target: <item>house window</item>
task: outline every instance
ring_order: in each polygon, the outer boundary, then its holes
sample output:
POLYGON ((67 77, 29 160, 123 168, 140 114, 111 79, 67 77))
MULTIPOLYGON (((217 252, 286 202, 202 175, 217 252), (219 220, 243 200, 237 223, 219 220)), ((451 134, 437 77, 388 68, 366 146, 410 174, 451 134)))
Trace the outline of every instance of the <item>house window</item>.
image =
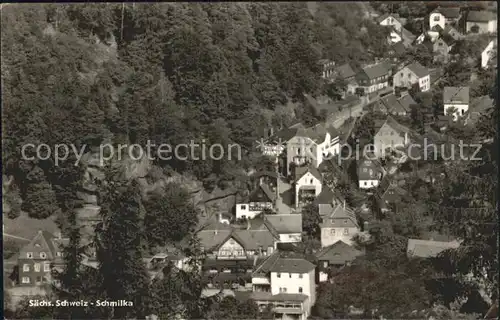
POLYGON ((344 230, 344 235, 348 235, 349 233, 349 231, 346 227, 344 230))
POLYGON ((44 263, 44 272, 50 272, 50 264, 46 263, 45 265, 44 263))
POLYGON ((303 288, 301 287, 299 287, 299 291, 298 289, 299 293, 301 293, 303 292, 303 288))
POLYGON ((334 236, 335 234, 335 229, 331 229, 330 233, 332 233, 330 234, 334 236))
POLYGON ((42 277, 38 276, 36 278, 36 282, 39 283, 42 281, 42 277))
POLYGON ((34 258, 33 257, 33 253, 32 252, 28 252, 27 254, 27 258, 30 259, 34 258))
POLYGON ((277 273, 277 277, 280 278, 281 278, 281 273, 277 273))
POLYGON ((400 74, 401 77, 404 77, 404 75, 402 71, 400 74))
POLYGON ((365 186, 367 186, 367 182, 365 180, 364 185, 365 186))
POLYGON ((30 278, 28 277, 22 277, 22 283, 26 283, 24 284, 30 283, 30 278))
POLYGON ((29 272, 30 270, 29 264, 24 264, 23 267, 23 271, 25 272, 29 272))
POLYGON ((324 268, 328 268, 328 263, 326 260, 323 264, 324 266, 324 268))
POLYGON ((40 253, 40 258, 43 259, 47 258, 46 257, 46 254, 43 252, 40 253))
POLYGON ((39 263, 35 263, 34 266, 35 273, 36 272, 40 272, 40 264, 39 263))
POLYGON ((299 278, 303 278, 303 274, 299 274, 299 278))
POLYGON ((464 114, 464 110, 462 108, 461 113, 463 116, 464 114))
POLYGON ((440 21, 440 16, 438 15, 434 17, 434 21, 440 21))
POLYGON ((300 148, 297 148, 297 154, 300 154, 300 148))
POLYGON ((372 182, 371 180, 371 186, 375 185, 374 184, 373 180, 372 182))
POLYGON ((313 184, 313 179, 310 179, 310 184, 313 184))
POLYGON ((246 205, 241 205, 241 209, 244 210, 246 210, 246 208, 247 210, 246 205))

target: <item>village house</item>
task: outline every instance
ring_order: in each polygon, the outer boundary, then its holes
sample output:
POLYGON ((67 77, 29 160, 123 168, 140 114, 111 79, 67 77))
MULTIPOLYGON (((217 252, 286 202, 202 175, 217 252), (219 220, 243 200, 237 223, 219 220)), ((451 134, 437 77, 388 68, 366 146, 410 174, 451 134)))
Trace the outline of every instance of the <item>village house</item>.
POLYGON ((324 247, 330 246, 338 241, 343 241, 348 244, 352 244, 352 238, 361 231, 357 221, 354 211, 344 203, 336 206, 319 206, 319 213, 322 220, 320 224, 321 232, 321 246, 324 247))
POLYGON ((454 121, 461 117, 465 115, 469 108, 469 87, 444 87, 443 92, 443 106, 445 115, 452 113, 454 121))
POLYGON ((334 76, 335 66, 335 62, 327 59, 323 59, 319 61, 319 62, 322 67, 322 78, 326 80, 331 80, 334 76))
POLYGON ((264 145, 263 152, 265 155, 269 155, 281 158, 281 167, 285 176, 289 176, 293 175, 292 166, 301 166, 310 164, 316 168, 322 163, 324 158, 330 154, 334 155, 340 153, 340 144, 338 132, 332 127, 326 128, 323 124, 318 124, 308 128, 299 123, 280 131, 268 139, 264 145))
POLYGON ((388 155, 387 149, 393 149, 399 146, 407 146, 410 142, 410 129, 400 124, 392 117, 388 116, 386 120, 382 122, 376 124, 376 133, 374 137, 374 153, 378 158, 382 158, 388 155))
POLYGON ((446 8, 442 7, 438 7, 431 12, 429 16, 429 29, 432 30, 435 26, 439 26, 444 30, 446 25, 454 25, 458 23, 461 17, 460 8, 448 7, 446 8))
POLYGON ((219 287, 225 283, 237 286, 248 286, 251 282, 251 272, 256 265, 275 251, 276 243, 279 243, 279 235, 271 232, 267 226, 261 221, 252 224, 248 220, 246 228, 241 228, 217 222, 207 226, 196 233, 200 241, 200 249, 207 255, 202 264, 202 270, 203 274, 211 284, 219 287))
POLYGON ((271 306, 275 319, 290 319, 305 320, 310 316, 312 308, 316 301, 315 265, 305 259, 300 255, 290 252, 277 251, 257 266, 252 274, 253 293, 249 297, 254 300, 262 310, 267 306, 271 306))
POLYGON ((408 30, 404 28, 397 29, 393 26, 392 29, 389 34, 387 39, 389 44, 391 44, 402 43, 405 48, 409 48, 412 45, 416 38, 416 36, 414 35, 408 30))
POLYGON ((304 166, 298 167, 298 166, 294 168, 294 180, 293 180, 295 200, 295 208, 301 207, 306 204, 313 202, 316 198, 322 191, 322 176, 318 169, 312 166, 304 166))
POLYGON ((274 214, 270 215, 264 215, 264 222, 270 231, 278 235, 278 239, 277 243, 297 243, 302 241, 302 214, 274 214))
POLYGON ((328 281, 328 277, 331 270, 338 270, 347 265, 348 265, 358 257, 364 254, 364 252, 355 248, 355 247, 346 243, 342 241, 338 241, 333 244, 329 246, 325 247, 316 254, 318 274, 318 278, 319 282, 324 282, 328 281))
POLYGON ((390 94, 381 98, 379 101, 375 102, 373 107, 374 111, 377 111, 389 115, 406 116, 411 114, 411 109, 412 105, 416 105, 416 103, 409 93, 405 91, 401 92, 401 96, 399 97, 394 94, 390 94))
POLYGON ((430 74, 428 69, 424 67, 418 62, 413 62, 396 72, 393 79, 393 87, 404 87, 409 88, 413 86, 417 86, 421 92, 427 92, 430 88, 430 74))
MULTIPOLYGON (((388 87, 389 79, 392 74, 392 70, 391 65, 386 61, 381 62, 363 67, 361 71, 356 74, 355 92, 363 95, 367 95, 384 89, 388 87)), ((353 89, 351 86, 351 90, 353 89)))
POLYGON ((490 62, 496 62, 497 46, 497 39, 495 38, 488 42, 488 43, 485 48, 481 48, 481 52, 480 63, 482 69, 488 69, 490 62))
POLYGON ((460 241, 438 241, 430 240, 412 239, 408 239, 407 254, 409 258, 417 257, 422 258, 427 258, 436 257, 440 253, 446 250, 451 249, 457 249, 460 245, 460 241))
POLYGON ((277 184, 275 186, 269 185, 266 182, 262 183, 250 193, 246 202, 236 204, 236 219, 253 219, 257 215, 261 213, 265 209, 271 209, 275 208, 276 200, 279 195, 277 184))
POLYGON ((391 57, 392 61, 396 62, 403 58, 407 52, 407 49, 402 42, 398 42, 394 44, 389 48, 388 55, 391 57))
POLYGON ((486 95, 472 99, 470 106, 466 114, 465 125, 475 125, 479 120, 481 116, 486 114, 492 110, 495 106, 494 101, 490 96, 486 95))
POLYGON ((374 195, 377 207, 381 212, 385 212, 389 211, 391 205, 396 203, 401 200, 404 195, 406 195, 406 191, 398 186, 396 182, 392 181, 390 177, 386 176, 381 182, 374 195))
POLYGON ((378 186, 383 175, 383 170, 381 165, 374 155, 370 155, 369 157, 361 158, 357 163, 358 188, 363 189, 370 189, 375 188, 378 186))
POLYGON ((380 16, 376 19, 380 26, 389 26, 393 27, 396 31, 400 32, 403 27, 403 23, 400 20, 399 14, 387 13, 380 16))
POLYGON ((39 286, 53 283, 51 272, 53 267, 60 269, 63 265, 64 246, 69 240, 62 238, 60 234, 54 235, 46 231, 40 230, 28 244, 21 248, 18 255, 18 282, 20 286, 39 286))
POLYGON ((339 114, 349 109, 353 117, 357 114, 359 107, 358 107, 361 103, 361 98, 355 95, 347 94, 345 90, 342 94, 342 99, 334 101, 330 98, 323 96, 318 97, 315 99, 308 95, 305 95, 306 99, 312 107, 314 111, 315 116, 324 119, 325 123, 325 126, 329 126, 332 128, 328 130, 333 130, 334 126, 339 118, 339 114))
POLYGON ((487 11, 469 11, 466 18, 466 33, 497 33, 497 19, 494 13, 487 11))
POLYGON ((336 69, 336 79, 341 81, 347 85, 347 93, 353 95, 355 94, 355 90, 351 88, 354 82, 355 84, 355 79, 356 73, 349 63, 345 64, 340 66, 336 69))
POLYGON ((345 200, 341 193, 337 190, 333 191, 329 186, 323 185, 321 193, 317 196, 313 203, 315 205, 322 206, 324 205, 333 207, 342 204, 345 200))
POLYGON ((443 31, 442 31, 441 35, 450 37, 456 41, 463 39, 463 34, 460 33, 457 29, 450 25, 446 25, 443 31))
POLYGON ((442 63, 447 63, 449 60, 450 56, 450 52, 454 45, 455 45, 456 41, 453 37, 447 35, 443 35, 433 43, 434 61, 438 61, 442 63))

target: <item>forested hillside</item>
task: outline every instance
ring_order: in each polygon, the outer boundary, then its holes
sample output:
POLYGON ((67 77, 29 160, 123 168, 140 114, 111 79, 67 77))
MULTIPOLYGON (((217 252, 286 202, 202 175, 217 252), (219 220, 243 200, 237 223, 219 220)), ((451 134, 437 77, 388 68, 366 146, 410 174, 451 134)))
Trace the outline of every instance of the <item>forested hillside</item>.
MULTIPOLYGON (((5 7, 2 12, 3 154, 4 174, 14 177, 10 196, 22 199, 22 209, 34 218, 44 218, 65 209, 68 193, 76 192, 71 187, 81 173, 72 166, 73 158, 55 167, 53 159, 26 161, 20 158, 22 144, 74 144, 79 151, 85 145, 87 151, 103 142, 145 144, 147 140, 174 145, 192 140, 226 144, 231 142, 240 144, 245 152, 243 161, 183 161, 173 160, 154 163, 162 168, 172 168, 180 173, 190 173, 203 182, 219 183, 223 181, 230 183, 245 169, 255 165, 255 157, 248 157, 254 142, 267 126, 299 120, 309 121, 313 115, 301 103, 304 92, 314 93, 322 90, 318 60, 324 58, 333 59, 339 63, 350 61, 357 63, 370 60, 372 54, 385 50, 384 32, 372 22, 365 19, 359 4, 318 3, 316 12, 311 12, 305 3, 259 3, 181 4, 177 3, 137 4, 22 4, 5 7)), ((19 209, 10 213, 15 217, 19 209)))

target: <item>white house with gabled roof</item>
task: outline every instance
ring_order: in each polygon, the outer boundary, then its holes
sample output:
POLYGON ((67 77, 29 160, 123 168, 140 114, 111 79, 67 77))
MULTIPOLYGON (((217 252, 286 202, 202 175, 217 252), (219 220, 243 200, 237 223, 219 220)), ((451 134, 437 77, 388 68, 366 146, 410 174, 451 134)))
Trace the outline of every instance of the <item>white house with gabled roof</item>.
POLYGON ((304 166, 300 167, 294 167, 294 178, 295 200, 295 206, 296 208, 306 203, 311 202, 321 193, 322 189, 322 176, 318 169, 313 166, 304 166))
POLYGON ((338 241, 342 241, 347 244, 352 244, 352 238, 361 231, 360 230, 354 211, 350 208, 344 203, 334 207, 320 206, 320 214, 322 221, 320 225, 321 231, 321 246, 324 247, 330 246, 338 241))
POLYGON ((252 275, 252 279, 253 291, 250 298, 256 302, 260 307, 271 306, 275 319, 292 319, 305 320, 310 316, 312 307, 316 300, 315 265, 305 259, 301 255, 294 253, 277 251, 256 267, 252 275))

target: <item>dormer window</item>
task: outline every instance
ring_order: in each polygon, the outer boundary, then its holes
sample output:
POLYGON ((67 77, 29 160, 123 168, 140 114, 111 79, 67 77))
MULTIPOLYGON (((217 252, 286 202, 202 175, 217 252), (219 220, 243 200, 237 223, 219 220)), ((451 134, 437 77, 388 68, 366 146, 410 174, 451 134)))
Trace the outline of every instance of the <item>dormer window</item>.
POLYGON ((42 259, 46 259, 46 257, 47 257, 45 252, 41 252, 40 254, 40 258, 42 259))
POLYGON ((27 254, 27 258, 30 259, 34 258, 33 257, 33 253, 32 252, 28 252, 27 254))
POLYGON ((440 17, 441 16, 437 15, 434 17, 434 21, 440 21, 440 17))

